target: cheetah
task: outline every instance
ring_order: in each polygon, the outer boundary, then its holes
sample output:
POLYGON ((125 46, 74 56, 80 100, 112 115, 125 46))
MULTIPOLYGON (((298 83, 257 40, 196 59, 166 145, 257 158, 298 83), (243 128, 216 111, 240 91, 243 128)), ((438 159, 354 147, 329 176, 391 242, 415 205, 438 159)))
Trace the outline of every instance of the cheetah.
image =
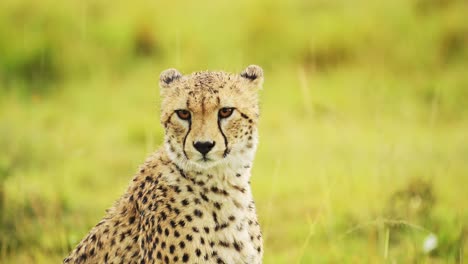
POLYGON ((263 86, 263 71, 259 66, 250 65, 238 75, 221 71, 205 71, 184 75, 175 69, 164 70, 160 75, 161 111, 161 123, 165 130, 163 146, 155 152, 141 165, 126 191, 106 213, 105 217, 92 229, 62 263, 242 263, 251 264, 262 263, 263 243, 250 185, 251 170, 258 139, 258 121, 259 117, 258 92, 263 86))

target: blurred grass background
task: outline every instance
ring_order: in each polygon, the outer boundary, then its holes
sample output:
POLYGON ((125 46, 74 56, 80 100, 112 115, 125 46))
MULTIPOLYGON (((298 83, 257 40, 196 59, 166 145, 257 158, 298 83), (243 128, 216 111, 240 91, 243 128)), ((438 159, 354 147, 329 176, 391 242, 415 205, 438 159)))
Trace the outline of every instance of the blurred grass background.
POLYGON ((0 263, 58 263, 104 214, 104 210, 124 191, 138 165, 162 143, 163 130, 159 124, 158 74, 164 69, 174 67, 186 73, 207 69, 238 72, 253 62, 264 67, 266 79, 261 101, 262 115, 259 147, 253 173, 252 184, 265 239, 264 263, 461 263, 468 258, 468 194, 468 2, 463 0, 406 0, 384 1, 357 0, 227 1, 105 1, 1 0, 0 5, 0 263), (437 239, 437 247, 425 253, 422 246, 431 232, 437 239))

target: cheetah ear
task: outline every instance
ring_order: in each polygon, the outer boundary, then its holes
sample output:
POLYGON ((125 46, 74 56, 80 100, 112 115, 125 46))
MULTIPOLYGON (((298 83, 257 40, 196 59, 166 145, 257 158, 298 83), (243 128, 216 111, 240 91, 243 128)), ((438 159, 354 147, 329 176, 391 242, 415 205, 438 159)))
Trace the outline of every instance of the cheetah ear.
POLYGON ((251 85, 257 88, 262 88, 263 82, 264 81, 263 74, 263 70, 260 66, 254 65, 250 65, 244 70, 240 73, 240 76, 244 79, 251 85))
POLYGON ((164 70, 160 75, 160 79, 159 83, 161 88, 167 88, 175 81, 181 78, 182 76, 182 74, 177 70, 173 68, 169 68, 171 69, 164 70))

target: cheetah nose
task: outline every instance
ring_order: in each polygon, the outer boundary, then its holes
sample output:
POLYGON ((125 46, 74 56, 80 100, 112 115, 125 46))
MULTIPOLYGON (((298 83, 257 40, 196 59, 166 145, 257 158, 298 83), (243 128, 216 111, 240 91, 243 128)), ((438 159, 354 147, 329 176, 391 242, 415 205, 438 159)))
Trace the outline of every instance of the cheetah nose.
POLYGON ((199 151, 202 155, 206 155, 215 145, 215 142, 206 141, 200 142, 202 141, 198 141, 193 143, 194 148, 199 151))

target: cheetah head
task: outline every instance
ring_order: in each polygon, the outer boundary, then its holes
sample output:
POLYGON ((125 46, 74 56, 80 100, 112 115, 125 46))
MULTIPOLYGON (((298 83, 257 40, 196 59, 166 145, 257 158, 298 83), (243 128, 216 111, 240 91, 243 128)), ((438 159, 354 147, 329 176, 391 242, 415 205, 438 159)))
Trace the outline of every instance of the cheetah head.
POLYGON ((160 76, 160 82, 162 103, 161 122, 165 129, 165 147, 171 159, 178 165, 184 168, 190 167, 198 169, 206 169, 222 165, 233 165, 252 161, 255 152, 257 143, 257 127, 259 114, 258 99, 258 91, 263 85, 263 71, 259 66, 251 65, 239 74, 233 74, 219 71, 215 72, 208 71, 202 72, 196 72, 189 75, 183 75, 175 69, 169 69, 162 72, 160 76))

